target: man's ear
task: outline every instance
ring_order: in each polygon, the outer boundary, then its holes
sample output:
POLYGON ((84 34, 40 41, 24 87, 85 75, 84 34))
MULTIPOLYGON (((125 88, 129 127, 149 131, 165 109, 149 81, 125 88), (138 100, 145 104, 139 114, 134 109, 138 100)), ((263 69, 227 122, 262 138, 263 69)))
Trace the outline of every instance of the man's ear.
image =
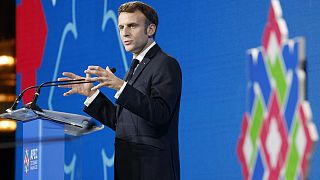
POLYGON ((154 35, 156 31, 156 25, 154 24, 150 24, 147 29, 147 35, 150 37, 154 35))

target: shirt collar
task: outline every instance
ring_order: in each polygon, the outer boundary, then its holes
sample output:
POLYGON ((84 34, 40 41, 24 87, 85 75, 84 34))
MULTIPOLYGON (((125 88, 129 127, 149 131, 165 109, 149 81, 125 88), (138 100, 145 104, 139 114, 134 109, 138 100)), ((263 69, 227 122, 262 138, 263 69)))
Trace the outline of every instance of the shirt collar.
POLYGON ((151 44, 143 51, 137 56, 135 57, 134 55, 133 58, 139 60, 139 64, 141 62, 147 53, 156 43, 155 41, 151 44))

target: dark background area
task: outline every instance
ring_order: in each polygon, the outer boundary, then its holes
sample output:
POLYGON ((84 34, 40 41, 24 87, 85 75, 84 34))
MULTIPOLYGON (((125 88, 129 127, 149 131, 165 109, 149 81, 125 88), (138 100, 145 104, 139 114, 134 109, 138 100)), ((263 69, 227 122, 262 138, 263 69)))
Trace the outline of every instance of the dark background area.
MULTIPOLYGON (((15 0, 1 0, 0 3, 0 55, 10 55, 15 57, 15 0)), ((14 179, 15 161, 15 148, 13 147, 8 148, 4 146, 4 143, 9 142, 15 142, 15 132, 0 132, 0 144, 1 142, 0 151, 0 161, 4 167, 0 175, 0 179, 14 179)), ((15 66, 0 66, 0 94, 7 94, 7 97, 15 95, 15 66)), ((12 103, 11 101, 0 101, 0 114, 4 112, 12 103)))
POLYGON ((4 0, 0 1, 0 40, 4 40, 11 39, 15 37, 15 1, 13 0, 4 0))

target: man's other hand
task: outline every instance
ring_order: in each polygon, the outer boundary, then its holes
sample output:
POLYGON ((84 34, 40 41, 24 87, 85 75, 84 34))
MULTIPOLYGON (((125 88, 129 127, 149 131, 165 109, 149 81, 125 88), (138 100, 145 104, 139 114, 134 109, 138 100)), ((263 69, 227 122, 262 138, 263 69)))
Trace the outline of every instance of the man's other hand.
POLYGON ((88 69, 84 71, 87 74, 94 75, 98 77, 87 77, 86 80, 89 81, 94 81, 99 82, 99 84, 91 88, 92 91, 94 91, 104 86, 118 91, 121 87, 123 85, 124 81, 116 76, 112 73, 108 66, 104 69, 99 66, 88 66, 88 69))

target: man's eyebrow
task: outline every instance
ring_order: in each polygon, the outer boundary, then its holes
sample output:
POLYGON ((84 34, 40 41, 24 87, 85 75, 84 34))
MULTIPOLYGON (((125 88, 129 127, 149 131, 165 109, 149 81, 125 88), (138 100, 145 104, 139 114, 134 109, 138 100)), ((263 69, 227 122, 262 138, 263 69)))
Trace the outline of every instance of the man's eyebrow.
POLYGON ((138 23, 128 23, 127 26, 138 25, 138 23))

